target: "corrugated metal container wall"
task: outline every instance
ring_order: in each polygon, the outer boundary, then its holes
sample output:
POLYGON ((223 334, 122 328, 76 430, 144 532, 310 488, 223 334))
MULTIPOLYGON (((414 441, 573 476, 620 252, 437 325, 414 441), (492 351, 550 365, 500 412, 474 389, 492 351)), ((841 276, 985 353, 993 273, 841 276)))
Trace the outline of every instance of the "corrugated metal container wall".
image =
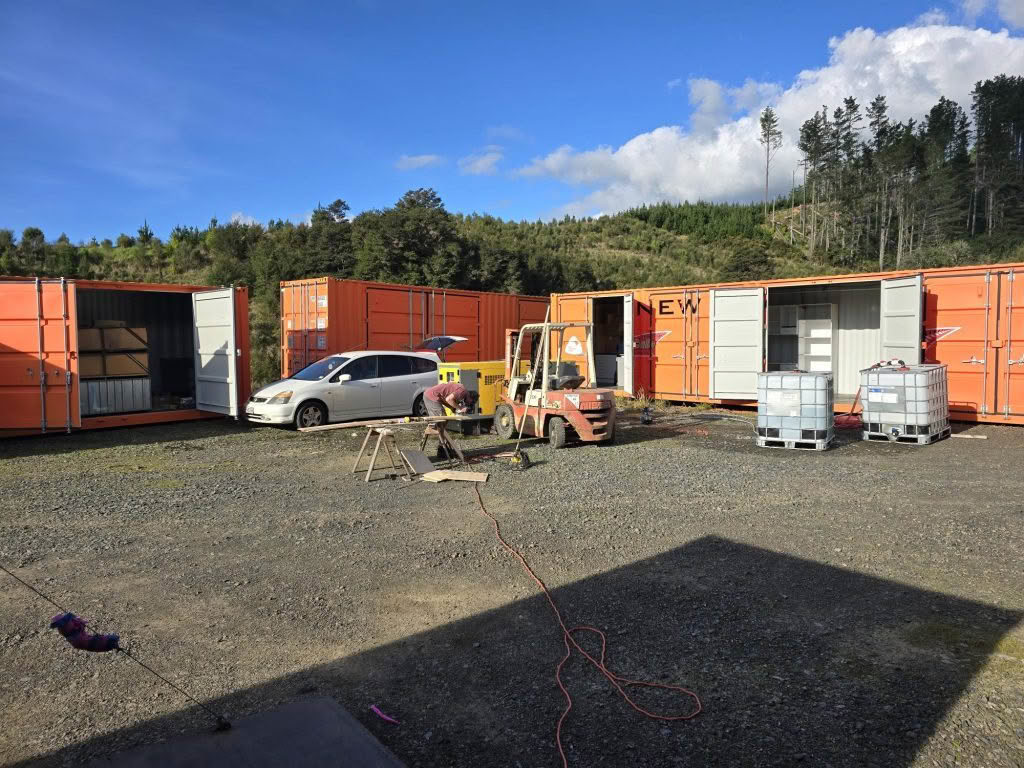
POLYGON ((422 339, 437 335, 457 335, 468 339, 449 348, 444 358, 455 363, 504 358, 504 329, 518 327, 525 322, 542 321, 548 305, 547 298, 326 278, 281 282, 281 352, 282 376, 288 376, 329 354, 362 349, 402 350, 414 348, 422 339))
MULTIPOLYGON (((0 411, 0 433, 8 435, 77 428, 98 428, 210 418, 211 413, 184 406, 130 413, 121 413, 83 418, 80 409, 80 328, 130 327, 147 329, 144 353, 135 356, 153 390, 169 394, 194 390, 194 323, 192 305, 194 295, 220 293, 219 300, 234 303, 233 393, 240 405, 250 396, 248 295, 247 288, 221 289, 182 285, 23 278, 0 278, 0 397, 7 406, 0 411)), ((230 339, 229 325, 224 324, 223 333, 230 339)))
MULTIPOLYGON (((591 321, 591 305, 594 298, 627 296, 652 308, 651 342, 654 348, 653 396, 665 400, 753 403, 753 398, 724 401, 709 396, 710 351, 707 338, 711 324, 710 292, 762 287, 766 294, 764 326, 767 338, 769 310, 781 302, 831 303, 835 308, 831 355, 836 371, 837 410, 849 410, 857 386, 852 379, 857 366, 867 367, 883 356, 883 323, 896 313, 886 311, 883 298, 888 286, 911 285, 916 278, 921 284, 920 360, 947 364, 951 419, 1024 424, 1024 263, 816 277, 783 280, 551 295, 553 320, 591 321)), ((903 321, 903 330, 912 327, 903 321)))

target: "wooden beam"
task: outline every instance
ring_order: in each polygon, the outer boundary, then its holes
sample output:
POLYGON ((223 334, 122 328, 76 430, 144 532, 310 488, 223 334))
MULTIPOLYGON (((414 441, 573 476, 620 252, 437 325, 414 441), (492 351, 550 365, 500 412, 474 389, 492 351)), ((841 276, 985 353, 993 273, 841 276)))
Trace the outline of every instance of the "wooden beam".
POLYGON ((483 472, 474 472, 447 470, 436 470, 422 475, 422 479, 429 482, 442 482, 447 480, 451 480, 473 482, 486 482, 489 477, 489 473, 483 472))

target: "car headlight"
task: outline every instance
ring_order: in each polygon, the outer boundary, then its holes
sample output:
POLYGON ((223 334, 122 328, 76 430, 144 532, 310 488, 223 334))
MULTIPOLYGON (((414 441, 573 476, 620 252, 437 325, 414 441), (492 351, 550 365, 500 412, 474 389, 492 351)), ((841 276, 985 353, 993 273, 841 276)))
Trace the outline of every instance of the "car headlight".
POLYGON ((267 404, 285 404, 289 402, 293 394, 293 391, 283 391, 277 393, 268 399, 267 404))

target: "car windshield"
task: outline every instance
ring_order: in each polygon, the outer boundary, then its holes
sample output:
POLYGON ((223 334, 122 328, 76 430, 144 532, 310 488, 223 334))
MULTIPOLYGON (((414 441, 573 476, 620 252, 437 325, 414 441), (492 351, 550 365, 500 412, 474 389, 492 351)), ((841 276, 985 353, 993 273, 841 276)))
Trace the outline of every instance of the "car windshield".
POLYGON ((314 363, 294 374, 291 378, 306 381, 317 381, 322 380, 347 362, 349 358, 338 356, 334 356, 325 358, 314 363))

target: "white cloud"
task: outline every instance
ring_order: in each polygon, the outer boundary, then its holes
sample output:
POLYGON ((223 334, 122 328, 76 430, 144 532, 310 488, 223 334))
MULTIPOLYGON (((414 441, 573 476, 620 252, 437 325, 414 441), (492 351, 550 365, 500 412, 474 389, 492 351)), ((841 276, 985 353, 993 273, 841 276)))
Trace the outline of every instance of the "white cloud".
POLYGON ((782 91, 778 83, 760 82, 748 78, 741 87, 730 89, 730 95, 736 112, 746 112, 757 110, 764 106, 775 102, 779 97, 782 91))
POLYGON ((241 211, 236 211, 230 214, 229 221, 230 224, 243 225, 247 226, 252 225, 259 224, 259 221, 253 217, 241 211))
POLYGON ((677 88, 681 86, 683 82, 683 78, 675 78, 666 82, 666 87, 670 90, 677 88))
POLYGON ((914 26, 946 25, 949 21, 948 16, 943 10, 934 7, 920 14, 913 23, 914 26))
POLYGON ((690 80, 690 100, 696 106, 689 131, 678 125, 663 126, 637 136, 617 148, 605 146, 579 151, 566 144, 517 171, 522 176, 546 176, 586 189, 583 196, 556 213, 583 215, 620 210, 641 203, 668 200, 758 200, 763 193, 762 154, 756 137, 759 106, 772 102, 779 116, 785 142, 775 159, 772 182, 773 193, 786 191, 800 158, 795 145, 800 125, 825 103, 832 108, 852 94, 864 108, 877 93, 885 94, 893 120, 920 119, 943 94, 970 110, 970 93, 975 82, 998 74, 1024 72, 1024 39, 1005 32, 934 25, 901 27, 882 34, 860 27, 830 41, 831 57, 826 67, 802 71, 788 87, 750 81, 735 89, 705 78, 690 80))
POLYGON ((689 94, 689 102, 695 109, 691 116, 691 123, 694 133, 707 135, 728 119, 732 112, 732 108, 727 97, 726 89, 717 81, 705 78, 692 78, 688 80, 689 94))
POLYGON ((423 168, 439 166, 445 162, 443 156, 435 154, 408 155, 404 154, 395 162, 395 168, 399 170, 414 170, 423 168))
POLYGON ((961 0, 960 5, 964 18, 970 24, 974 24, 980 16, 992 7, 1002 21, 1016 28, 1024 28, 1024 0, 961 0))
POLYGON ((497 172, 497 164, 504 158, 503 148, 496 145, 489 145, 479 152, 468 155, 458 160, 458 166, 461 173, 467 175, 491 175, 497 172))

